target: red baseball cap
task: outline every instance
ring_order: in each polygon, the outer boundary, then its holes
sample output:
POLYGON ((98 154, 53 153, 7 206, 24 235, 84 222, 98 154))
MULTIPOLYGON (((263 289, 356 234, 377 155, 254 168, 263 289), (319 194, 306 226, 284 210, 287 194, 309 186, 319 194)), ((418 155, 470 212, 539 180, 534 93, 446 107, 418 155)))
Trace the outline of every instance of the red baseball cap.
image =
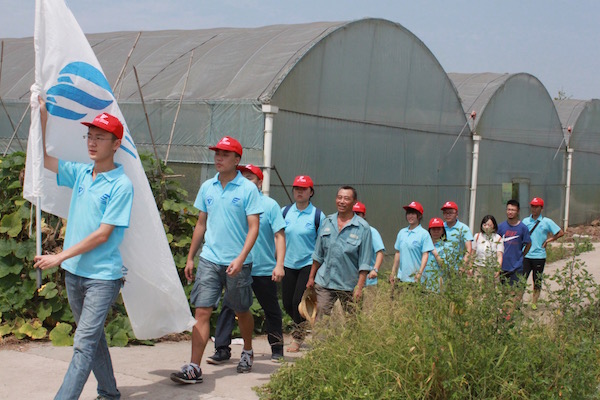
POLYGON ((424 210, 421 204, 417 202, 413 201, 411 203, 405 206, 403 206, 404 209, 408 211, 410 209, 415 210, 422 214, 424 213, 424 210))
POLYGON ((448 209, 453 209, 458 211, 458 207, 456 203, 451 201, 448 201, 442 205, 441 210, 448 209))
POLYGON ((237 140, 229 136, 225 136, 214 146, 209 147, 209 149, 214 151, 219 150, 232 151, 236 153, 241 157, 242 155, 242 146, 237 140))
POLYGON ((536 197, 535 197, 531 200, 530 205, 535 206, 544 206, 544 202, 542 198, 536 197))
POLYGON ((429 228, 439 228, 439 227, 443 228, 444 226, 442 219, 435 217, 431 219, 429 223, 429 228))
POLYGON ((259 180, 263 180, 263 174, 262 170, 258 167, 252 164, 248 164, 244 166, 237 166, 237 170, 242 171, 248 171, 252 173, 257 176, 259 180))
POLYGON ((362 203, 357 201, 354 205, 353 207, 353 211, 357 213, 361 213, 366 214, 366 206, 362 203))
POLYGON ((313 182, 311 178, 307 175, 300 175, 295 178, 292 186, 300 187, 313 188, 314 188, 313 182))
POLYGON ((81 122, 84 126, 90 127, 94 126, 111 133, 119 139, 122 139, 123 133, 123 126, 117 117, 107 113, 102 113, 95 117, 92 122, 81 122))

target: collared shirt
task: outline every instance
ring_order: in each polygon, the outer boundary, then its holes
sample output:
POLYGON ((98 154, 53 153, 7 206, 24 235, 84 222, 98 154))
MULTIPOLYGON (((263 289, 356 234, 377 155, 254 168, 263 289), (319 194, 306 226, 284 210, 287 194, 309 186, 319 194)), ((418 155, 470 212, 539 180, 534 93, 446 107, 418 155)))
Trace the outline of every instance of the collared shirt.
POLYGON ((481 267, 485 267, 490 261, 487 260, 497 260, 497 252, 504 252, 504 244, 501 236, 496 233, 490 235, 482 232, 481 232, 477 234, 476 233, 473 244, 473 249, 476 256, 474 261, 476 266, 481 267))
POLYGON ((419 272, 421 264, 422 255, 433 250, 434 246, 428 231, 419 225, 411 230, 407 227, 400 230, 395 243, 395 248, 400 254, 400 259, 397 277, 404 282, 414 282, 414 275, 419 272))
MULTIPOLYGON (((218 178, 219 173, 202 184, 197 195, 194 205, 199 210, 207 213, 206 231, 204 237, 205 242, 202 248, 201 257, 216 264, 227 266, 241 253, 248 233, 248 225, 247 216, 261 214, 263 209, 260 203, 259 192, 255 184, 245 179, 238 170, 236 177, 223 188, 218 178)), ((252 256, 250 253, 243 264, 252 263, 252 256)))
POLYGON ((119 249, 125 230, 129 225, 133 198, 133 186, 120 164, 116 164, 117 168, 99 174, 93 179, 93 164, 84 164, 59 160, 57 179, 58 186, 72 187, 73 191, 70 204, 67 228, 64 245, 65 250, 77 244, 99 228, 101 223, 115 226, 107 241, 89 251, 66 260, 62 264, 62 268, 76 275, 89 279, 112 280, 120 279, 123 275, 122 271, 123 263, 119 249))
POLYGON ((325 218, 320 228, 312 259, 321 264, 315 279, 315 283, 327 289, 346 291, 353 291, 358 281, 359 271, 368 271, 372 268, 371 264, 373 249, 370 227, 364 219, 356 215, 338 232, 338 213, 334 213, 325 218))
POLYGON ((285 228, 285 224, 280 207, 277 202, 261 192, 260 199, 264 212, 260 217, 259 235, 255 244, 251 251, 253 261, 252 272, 252 276, 271 276, 276 263, 275 252, 276 254, 275 239, 275 234, 285 228))
POLYGON ((468 226, 457 219, 456 223, 452 228, 448 227, 447 221, 443 223, 446 230, 447 241, 454 245, 457 249, 461 256, 464 255, 465 249, 465 243, 469 241, 473 241, 473 236, 468 226))
POLYGON ((531 241, 528 228, 521 222, 514 226, 509 224, 508 221, 503 221, 498 227, 498 234, 502 237, 504 245, 504 252, 502 264, 502 270, 508 272, 522 270, 523 266, 523 248, 525 244, 531 243, 531 241))
MULTIPOLYGON (((442 274, 443 268, 448 268, 448 265, 439 265, 437 260, 433 253, 433 249, 428 256, 428 259, 425 270, 422 277, 422 282, 430 281, 439 278, 442 274)), ((447 263, 447 255, 452 253, 453 244, 445 240, 438 240, 434 245, 434 249, 437 251, 438 255, 442 260, 442 262, 447 263)))
MULTIPOLYGON (((376 256, 379 251, 385 252, 385 248, 381 236, 377 230, 371 226, 371 233, 373 248, 373 256, 370 265, 372 270, 375 264, 376 260, 376 256)), ((371 279, 367 279, 366 286, 376 285, 378 281, 378 277, 371 279)))
POLYGON ((553 235, 557 234, 561 228, 552 220, 550 218, 544 217, 540 214, 537 219, 533 219, 532 215, 526 218, 522 221, 527 227, 530 232, 538 220, 540 222, 531 235, 530 233, 532 246, 531 247, 525 258, 532 259, 546 259, 546 249, 542 245, 547 238, 549 232, 553 235))
MULTIPOLYGON (((308 206, 303 210, 298 210, 297 205, 294 203, 288 211, 285 217, 286 253, 284 263, 285 267, 293 269, 300 269, 312 264, 312 255, 315 249, 315 244, 317 237, 317 231, 314 224, 316 208, 309 202, 308 206)), ((325 217, 321 212, 320 221, 321 225, 325 217)))

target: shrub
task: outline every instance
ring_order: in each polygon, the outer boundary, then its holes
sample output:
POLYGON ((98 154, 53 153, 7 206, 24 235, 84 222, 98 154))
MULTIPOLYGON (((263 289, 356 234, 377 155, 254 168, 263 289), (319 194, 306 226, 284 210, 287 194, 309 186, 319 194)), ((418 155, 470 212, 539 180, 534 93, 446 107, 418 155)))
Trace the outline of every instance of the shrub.
POLYGON ((507 318, 506 309, 511 307, 514 295, 509 288, 496 284, 493 268, 482 268, 474 278, 456 273, 439 288, 427 290, 417 285, 395 289, 392 300, 390 286, 381 282, 372 295, 367 297, 359 312, 346 318, 333 316, 317 325, 311 351, 292 365, 286 365, 274 374, 270 382, 257 391, 262 399, 484 399, 488 398, 501 399, 596 398, 600 368, 598 364, 598 323, 590 324, 586 320, 599 316, 598 286, 587 278, 583 270, 570 271, 566 268, 556 273, 577 283, 566 292, 559 292, 550 301, 551 310, 564 310, 551 313, 543 318, 534 318, 517 309, 507 318))

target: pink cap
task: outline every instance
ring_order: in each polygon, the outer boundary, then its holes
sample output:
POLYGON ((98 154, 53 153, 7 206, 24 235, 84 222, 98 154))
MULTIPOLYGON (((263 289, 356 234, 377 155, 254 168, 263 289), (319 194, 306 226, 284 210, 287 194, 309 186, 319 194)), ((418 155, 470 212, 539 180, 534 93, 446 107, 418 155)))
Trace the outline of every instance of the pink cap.
POLYGON ((232 151, 236 153, 241 157, 242 155, 242 147, 240 143, 235 139, 228 136, 225 136, 214 146, 208 148, 215 151, 218 150, 232 151))
POLYGON ((248 171, 252 173, 257 176, 259 180, 263 180, 263 174, 262 170, 258 167, 252 164, 248 164, 244 166, 237 166, 237 170, 242 171, 248 171))
POLYGON ((119 139, 122 139, 123 133, 123 126, 119 119, 112 115, 107 113, 102 113, 95 117, 92 122, 81 122, 84 126, 90 127, 94 126, 111 133, 119 139))

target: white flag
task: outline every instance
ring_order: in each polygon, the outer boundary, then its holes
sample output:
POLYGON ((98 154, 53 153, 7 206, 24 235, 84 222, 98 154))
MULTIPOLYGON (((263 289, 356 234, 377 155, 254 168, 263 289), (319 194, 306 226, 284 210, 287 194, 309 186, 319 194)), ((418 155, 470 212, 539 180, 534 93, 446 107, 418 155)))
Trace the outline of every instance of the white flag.
POLYGON ((96 115, 106 112, 119 118, 125 127, 122 144, 115 156, 115 161, 123 166, 134 187, 134 199, 130 223, 120 248, 124 264, 127 269, 126 282, 121 293, 136 337, 140 339, 158 338, 167 334, 191 329, 194 323, 172 256, 156 204, 130 133, 110 87, 92 49, 73 15, 62 0, 37 0, 34 37, 35 49, 35 83, 32 87, 31 103, 32 114, 27 153, 24 197, 34 204, 37 197, 41 197, 43 211, 67 218, 71 189, 57 186, 55 174, 43 168, 43 158, 38 97, 40 91, 45 93, 49 115, 46 135, 48 153, 60 159, 90 163, 84 138, 88 129, 79 123, 92 121, 96 115))

